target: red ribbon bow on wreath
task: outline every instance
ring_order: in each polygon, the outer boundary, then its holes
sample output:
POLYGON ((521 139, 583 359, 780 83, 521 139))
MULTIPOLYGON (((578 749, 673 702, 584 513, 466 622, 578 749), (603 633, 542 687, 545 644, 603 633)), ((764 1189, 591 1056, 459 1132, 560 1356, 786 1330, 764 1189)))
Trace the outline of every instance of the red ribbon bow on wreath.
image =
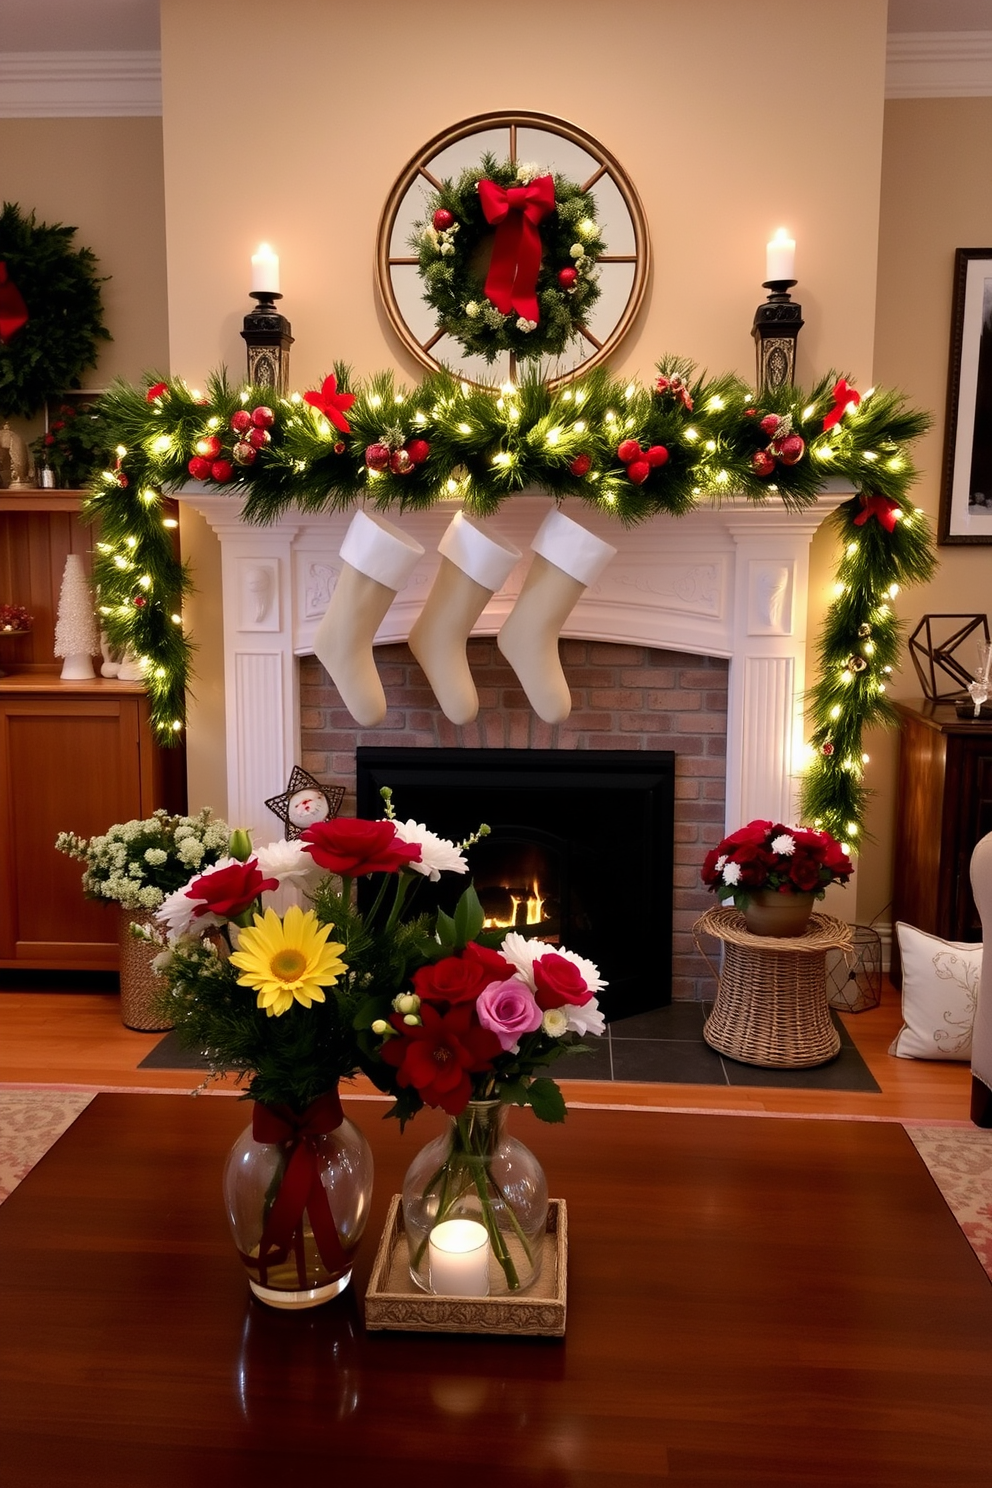
POLYGON ((875 517, 883 528, 890 534, 894 531, 900 508, 899 503, 880 495, 865 496, 861 494, 862 509, 853 519, 853 525, 864 526, 870 517, 875 517))
POLYGON ((312 390, 304 393, 303 400, 320 411, 340 432, 351 433, 351 428, 343 414, 355 403, 355 395, 337 392, 336 377, 332 374, 324 379, 320 391, 312 390))
POLYGON ((835 385, 833 390, 834 406, 825 416, 823 420, 823 428, 824 432, 835 426, 850 407, 855 407, 861 402, 861 396, 854 387, 848 384, 842 377, 835 385))
POLYGON ((509 314, 514 310, 522 317, 537 324, 539 317, 536 287, 541 264, 542 247, 538 224, 555 209, 554 181, 550 174, 532 180, 530 185, 504 188, 488 178, 478 182, 479 197, 486 220, 497 228, 490 266, 484 289, 486 296, 502 314, 509 314))
POLYGON ((344 1119, 337 1091, 331 1091, 315 1101, 300 1115, 286 1105, 274 1106, 256 1102, 253 1108, 252 1135, 256 1142, 289 1144, 288 1161, 279 1187, 266 1219, 259 1245, 258 1263, 262 1284, 266 1284, 266 1267, 284 1262, 295 1243, 301 1287, 306 1285, 302 1241, 302 1222, 305 1211, 309 1216, 317 1249, 325 1266, 332 1275, 347 1270, 347 1261, 320 1176, 320 1166, 312 1140, 336 1129, 344 1119))
POLYGON ((20 292, 10 279, 5 261, 0 261, 0 343, 7 343, 27 322, 29 317, 26 304, 20 292))

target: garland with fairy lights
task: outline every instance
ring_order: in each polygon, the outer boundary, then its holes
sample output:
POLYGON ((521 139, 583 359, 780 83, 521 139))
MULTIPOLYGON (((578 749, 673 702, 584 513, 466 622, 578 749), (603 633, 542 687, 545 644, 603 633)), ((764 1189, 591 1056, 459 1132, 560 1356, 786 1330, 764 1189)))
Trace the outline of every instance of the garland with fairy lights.
POLYGON ((223 375, 213 375, 203 396, 175 377, 139 389, 120 381, 99 401, 117 451, 87 497, 83 517, 101 522, 95 565, 102 626, 113 646, 128 647, 143 663, 155 729, 165 742, 182 731, 191 650, 182 628, 181 602, 190 578, 172 548, 175 519, 163 497, 195 481, 241 500, 244 521, 266 525, 290 508, 308 512, 344 510, 361 499, 380 510, 418 510, 456 497, 468 512, 485 518, 516 493, 539 489, 556 498, 575 497, 629 525, 659 514, 676 516, 726 495, 761 505, 773 497, 795 511, 814 505, 825 476, 841 477, 859 493, 831 515, 844 545, 834 595, 819 643, 821 673, 808 698, 814 757, 801 786, 802 817, 853 843, 862 829, 866 801, 861 743, 864 727, 894 718, 884 690, 899 653, 899 626, 891 605, 899 587, 928 579, 936 564, 928 520, 907 498, 916 474, 907 447, 929 423, 897 393, 876 388, 863 395, 831 372, 808 393, 788 387, 755 396, 738 377, 701 378, 687 361, 668 358, 650 387, 615 380, 602 367, 558 390, 532 378, 514 387, 482 389, 436 373, 412 389, 400 388, 388 372, 355 384, 341 365, 318 388, 273 401, 271 388, 231 387, 223 375))
POLYGON ((465 169, 456 181, 445 180, 427 203, 427 216, 416 224, 408 244, 417 254, 425 301, 436 313, 438 330, 450 335, 468 354, 479 354, 491 363, 501 351, 510 351, 522 360, 560 355, 578 331, 600 294, 595 265, 605 246, 596 219, 595 200, 591 194, 561 175, 543 172, 535 165, 501 161, 487 153, 477 165, 465 169), (491 238, 491 258, 483 275, 479 262, 486 239, 491 238))

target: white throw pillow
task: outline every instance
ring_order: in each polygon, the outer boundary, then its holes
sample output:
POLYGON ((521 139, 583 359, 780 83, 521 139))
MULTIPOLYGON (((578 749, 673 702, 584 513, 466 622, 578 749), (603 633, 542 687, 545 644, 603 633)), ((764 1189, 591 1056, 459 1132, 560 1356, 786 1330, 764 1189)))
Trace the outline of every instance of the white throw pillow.
POLYGON ((905 1058, 938 1059, 968 1062, 971 1056, 972 1031, 977 1003, 982 960, 982 944, 949 942, 903 923, 896 924, 903 974, 902 1003, 903 1026, 888 1050, 890 1054, 905 1058))

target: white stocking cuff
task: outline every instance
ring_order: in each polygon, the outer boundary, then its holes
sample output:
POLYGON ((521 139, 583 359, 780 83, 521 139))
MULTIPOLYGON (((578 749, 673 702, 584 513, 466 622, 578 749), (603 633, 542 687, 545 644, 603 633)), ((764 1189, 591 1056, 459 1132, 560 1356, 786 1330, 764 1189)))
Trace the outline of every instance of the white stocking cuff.
POLYGON ((554 508, 547 516, 532 541, 532 550, 587 587, 595 582, 618 550, 586 530, 554 508))
POLYGON ((360 573, 397 592, 403 588, 413 569, 426 551, 421 545, 380 516, 358 510, 352 520, 340 548, 340 558, 360 573))
POLYGON ((438 552, 479 585, 493 593, 501 588, 522 554, 514 545, 496 533, 487 531, 483 526, 460 510, 454 516, 438 544, 438 552))

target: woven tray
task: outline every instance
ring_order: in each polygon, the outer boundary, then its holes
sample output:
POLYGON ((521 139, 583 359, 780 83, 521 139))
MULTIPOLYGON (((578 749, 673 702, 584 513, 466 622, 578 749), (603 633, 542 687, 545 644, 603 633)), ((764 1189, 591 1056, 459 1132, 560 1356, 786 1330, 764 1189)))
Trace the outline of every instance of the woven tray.
POLYGON ((565 1332, 567 1277, 567 1214, 564 1200, 550 1199, 542 1267, 538 1281, 522 1295, 463 1298, 435 1296, 424 1292, 412 1282, 400 1195, 393 1195, 365 1297, 365 1324, 368 1331, 384 1330, 561 1337, 565 1332))

